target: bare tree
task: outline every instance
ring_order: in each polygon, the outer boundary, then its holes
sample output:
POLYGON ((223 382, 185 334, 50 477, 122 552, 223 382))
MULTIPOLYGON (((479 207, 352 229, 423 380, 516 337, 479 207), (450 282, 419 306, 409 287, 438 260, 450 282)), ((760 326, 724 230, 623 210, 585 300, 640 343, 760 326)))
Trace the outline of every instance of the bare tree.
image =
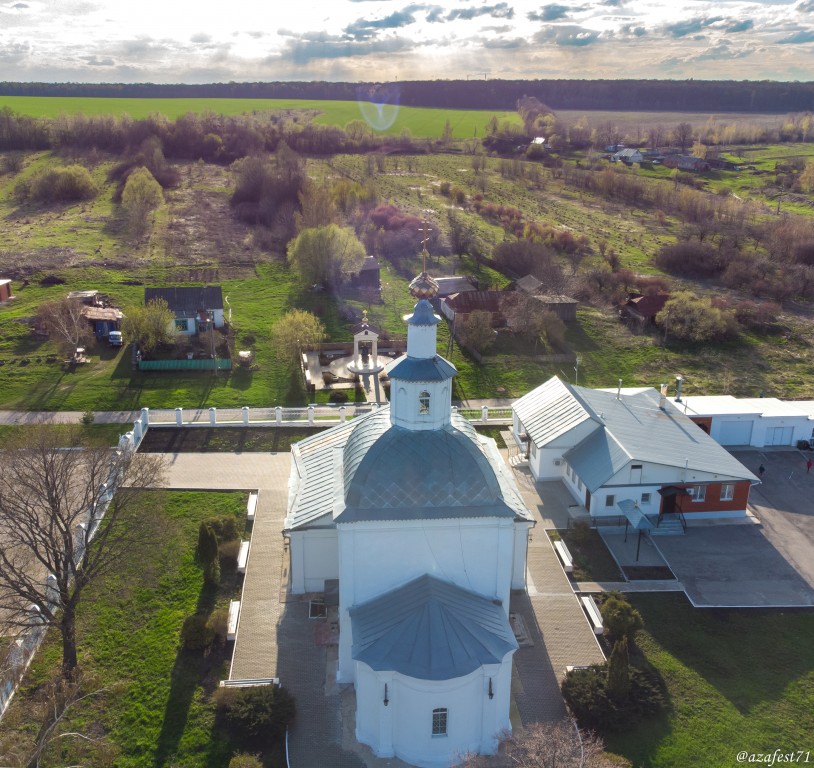
POLYGON ((53 300, 40 305, 37 315, 40 323, 57 344, 62 352, 66 354, 73 354, 77 347, 85 346, 92 340, 93 336, 89 321, 81 314, 84 306, 80 301, 65 298, 60 300, 53 300))
POLYGON ((164 471, 161 458, 87 443, 76 427, 65 433, 38 424, 25 430, 24 434, 4 452, 0 479, 0 614, 8 627, 57 626, 62 636, 63 672, 67 678, 77 666, 76 613, 86 586, 111 569, 130 548, 157 534, 156 527, 139 503, 145 489, 159 485, 164 471))
POLYGON ((691 144, 693 136, 693 128, 691 124, 687 122, 682 122, 675 126, 672 132, 672 139, 681 149, 683 153, 691 144))
POLYGON ((610 768, 619 764, 606 755, 602 741, 592 733, 579 731, 574 722, 567 719, 555 722, 535 723, 509 734, 504 734, 500 741, 498 755, 494 757, 466 756, 457 768, 610 768))
POLYGON ((95 768, 107 768, 113 765, 118 752, 117 748, 102 736, 93 736, 71 728, 69 722, 74 712, 92 699, 99 699, 110 691, 99 686, 97 679, 85 675, 77 668, 69 677, 61 676, 42 686, 36 695, 36 707, 41 725, 38 732, 32 733, 25 729, 12 727, 0 747, 0 761, 6 766, 17 768, 39 768, 44 765, 53 765, 65 759, 65 749, 70 750, 71 758, 82 760, 75 766, 91 765, 95 768), (72 742, 72 746, 67 747, 66 742, 72 742))

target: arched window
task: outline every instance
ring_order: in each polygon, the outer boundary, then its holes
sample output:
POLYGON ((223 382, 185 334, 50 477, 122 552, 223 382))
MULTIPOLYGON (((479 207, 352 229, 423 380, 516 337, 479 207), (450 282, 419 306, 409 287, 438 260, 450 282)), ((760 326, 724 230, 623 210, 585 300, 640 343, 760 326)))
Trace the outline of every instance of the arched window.
POLYGON ((425 390, 420 392, 419 397, 419 415, 429 415, 430 411, 430 396, 429 392, 425 390))
POLYGON ((435 708, 432 713, 432 736, 446 736, 447 734, 448 708, 435 708))

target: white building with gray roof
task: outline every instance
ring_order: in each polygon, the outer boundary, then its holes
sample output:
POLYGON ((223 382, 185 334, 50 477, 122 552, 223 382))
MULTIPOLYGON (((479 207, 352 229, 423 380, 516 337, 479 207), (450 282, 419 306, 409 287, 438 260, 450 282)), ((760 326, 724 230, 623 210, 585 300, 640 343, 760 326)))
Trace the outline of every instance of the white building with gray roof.
POLYGON ((465 752, 494 753, 499 732, 512 728, 509 717, 512 657, 517 645, 508 618, 510 590, 525 588, 528 531, 534 523, 493 440, 481 436, 450 408, 454 366, 436 353, 438 319, 429 302, 437 288, 425 272, 411 283, 411 293, 418 301, 408 319, 407 354, 389 364, 391 404, 295 444, 293 450, 285 533, 290 542, 292 592, 323 592, 326 580, 339 579, 339 637, 338 682, 354 684, 356 695, 356 737, 381 757, 397 757, 416 766, 447 766, 465 752))
POLYGON ((576 500, 593 517, 622 516, 626 501, 654 519, 681 512, 685 520, 745 516, 750 486, 759 479, 681 411, 677 405, 653 388, 595 390, 571 385, 555 377, 515 402, 513 409, 513 428, 516 439, 526 445, 531 472, 536 480, 561 480, 576 500))

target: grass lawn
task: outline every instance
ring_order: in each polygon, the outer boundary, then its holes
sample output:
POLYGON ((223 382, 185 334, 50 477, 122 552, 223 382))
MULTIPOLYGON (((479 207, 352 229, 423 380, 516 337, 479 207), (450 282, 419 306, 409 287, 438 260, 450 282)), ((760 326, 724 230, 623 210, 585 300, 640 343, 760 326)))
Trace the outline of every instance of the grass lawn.
MULTIPOLYGON (((81 426, 81 436, 93 442, 97 441, 112 446, 118 444, 118 438, 130 428, 127 424, 92 424, 81 426)), ((22 425, 0 425, 0 449, 4 448, 27 428, 22 425)), ((49 429, 59 432, 66 432, 70 429, 74 429, 73 425, 49 425, 49 429)))
POLYGON ((645 722, 633 731, 607 739, 608 749, 624 756, 642 768, 685 768, 689 766, 735 766, 737 753, 770 753, 776 749, 814 751, 814 613, 807 611, 718 611, 692 608, 683 595, 630 595, 630 600, 641 613, 646 627, 635 641, 649 663, 657 669, 666 683, 670 710, 655 721, 645 722))
MULTIPOLYGON (((115 764, 121 768, 176 766, 188 768, 221 768, 227 765, 234 748, 226 736, 214 727, 215 712, 211 696, 219 681, 228 675, 228 656, 224 647, 216 647, 207 655, 179 649, 180 630, 185 618, 195 612, 224 607, 240 587, 233 569, 224 569, 221 585, 216 593, 204 588, 202 572, 194 560, 199 521, 215 517, 235 516, 241 528, 245 519, 245 499, 243 493, 177 492, 155 492, 140 514, 155 514, 159 524, 161 546, 145 546, 131 552, 118 568, 88 588, 80 607, 78 631, 79 663, 84 672, 95 675, 108 692, 81 705, 71 714, 65 728, 106 734, 106 739, 121 752, 115 764)), ((32 711, 40 686, 58 674, 62 651, 57 632, 51 632, 35 660, 0 729, 0 737, 7 737, 12 729, 35 732, 37 721, 32 711)), ((71 765, 70 746, 59 761, 49 765, 71 765)))
POLYGON ((572 529, 559 529, 547 532, 552 540, 562 539, 566 545, 572 557, 574 569, 571 576, 576 582, 593 581, 610 581, 619 582, 625 580, 598 532, 592 529, 584 532, 580 535, 576 535, 572 529))

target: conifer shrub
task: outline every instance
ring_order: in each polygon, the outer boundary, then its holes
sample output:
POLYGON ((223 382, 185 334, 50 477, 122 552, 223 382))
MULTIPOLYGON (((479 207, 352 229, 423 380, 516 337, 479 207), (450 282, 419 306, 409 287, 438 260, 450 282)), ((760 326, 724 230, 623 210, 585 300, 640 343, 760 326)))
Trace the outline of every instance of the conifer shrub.
POLYGON ((218 716, 221 723, 228 731, 230 736, 240 745, 249 748, 267 748, 283 740, 287 727, 294 719, 296 710, 294 697, 284 688, 273 685, 264 685, 254 687, 235 689, 220 689, 217 695, 218 716))
POLYGON ((203 650, 209 647, 212 643, 215 636, 214 630, 210 625, 209 617, 205 614, 197 613, 186 618, 182 627, 181 637, 183 646, 186 650, 196 651, 203 650))
POLYGON ((196 552, 196 557, 203 570, 205 584, 209 586, 217 586, 220 580, 220 573, 219 550, 217 537, 211 526, 205 521, 200 524, 199 531, 198 545, 196 552))

